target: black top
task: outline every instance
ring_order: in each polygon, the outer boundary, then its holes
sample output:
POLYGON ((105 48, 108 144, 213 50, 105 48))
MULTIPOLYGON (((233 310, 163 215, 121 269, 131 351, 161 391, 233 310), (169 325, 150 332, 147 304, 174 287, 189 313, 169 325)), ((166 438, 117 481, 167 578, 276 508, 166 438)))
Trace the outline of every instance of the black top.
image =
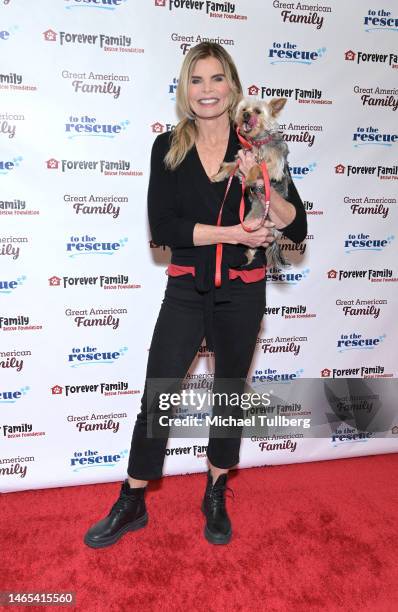
MULTIPOLYGON (((217 219, 228 181, 213 183, 206 174, 194 145, 179 166, 173 171, 166 169, 164 159, 169 147, 171 131, 158 136, 153 143, 151 158, 151 167, 148 192, 148 214, 152 238, 155 244, 170 246, 172 254, 171 262, 180 265, 195 266, 195 285, 197 290, 208 294, 207 304, 208 308, 213 302, 229 301, 229 268, 239 268, 243 265, 245 270, 266 266, 265 248, 258 248, 256 256, 250 265, 244 265, 246 261, 245 252, 248 247, 244 245, 223 244, 221 279, 221 287, 214 287, 216 245, 194 246, 193 239, 193 231, 196 223, 217 225, 217 219)), ((287 200, 295 206, 296 215, 292 223, 280 230, 287 237, 296 243, 303 241, 307 233, 307 222, 305 209, 293 182, 290 180, 287 200)), ((239 224, 239 206, 241 198, 241 186, 238 178, 234 177, 224 206, 221 223, 224 227, 239 224)), ((241 145, 231 124, 230 135, 224 161, 233 161, 241 145)), ((246 213, 250 207, 249 201, 245 197, 246 213)))

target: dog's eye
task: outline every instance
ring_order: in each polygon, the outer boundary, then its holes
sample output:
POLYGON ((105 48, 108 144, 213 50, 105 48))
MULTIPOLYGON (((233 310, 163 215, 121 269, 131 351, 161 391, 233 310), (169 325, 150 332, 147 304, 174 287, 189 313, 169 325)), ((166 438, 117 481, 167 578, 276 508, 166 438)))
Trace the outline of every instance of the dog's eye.
POLYGON ((243 113, 244 112, 246 111, 246 107, 245 107, 241 109, 243 113))
POLYGON ((261 110, 257 108, 254 109, 256 114, 261 114, 261 110))

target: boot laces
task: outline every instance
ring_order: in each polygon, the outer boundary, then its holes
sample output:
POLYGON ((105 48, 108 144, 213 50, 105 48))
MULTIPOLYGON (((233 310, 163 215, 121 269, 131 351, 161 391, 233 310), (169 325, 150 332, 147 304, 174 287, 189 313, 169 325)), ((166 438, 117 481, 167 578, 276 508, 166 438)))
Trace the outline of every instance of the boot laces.
MULTIPOLYGON (((221 487, 221 486, 217 487, 213 486, 209 496, 209 500, 210 504, 214 507, 220 507, 225 508, 225 498, 227 495, 224 496, 224 492, 230 491, 232 494, 232 498, 234 499, 234 492, 230 487, 226 486, 221 487)), ((231 496, 227 497, 231 498, 231 496)))
POLYGON ((115 512, 120 512, 128 509, 131 507, 131 503, 135 498, 135 497, 127 495, 126 493, 122 492, 119 497, 118 499, 113 505, 111 509, 110 513, 115 512))

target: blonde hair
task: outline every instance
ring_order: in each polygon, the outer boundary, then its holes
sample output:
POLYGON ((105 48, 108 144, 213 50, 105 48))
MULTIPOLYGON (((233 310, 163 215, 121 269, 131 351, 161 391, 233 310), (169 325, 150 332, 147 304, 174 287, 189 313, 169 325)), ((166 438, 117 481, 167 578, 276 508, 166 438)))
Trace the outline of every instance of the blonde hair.
POLYGON ((173 170, 182 162, 194 143, 197 132, 194 114, 190 107, 188 97, 188 88, 193 70, 197 61, 209 57, 219 60, 222 65, 226 79, 231 89, 228 112, 231 121, 234 116, 236 107, 243 95, 242 88, 236 67, 229 53, 218 43, 208 42, 203 42, 191 48, 186 55, 182 65, 176 93, 177 110, 182 118, 173 131, 170 148, 164 159, 166 167, 173 170))

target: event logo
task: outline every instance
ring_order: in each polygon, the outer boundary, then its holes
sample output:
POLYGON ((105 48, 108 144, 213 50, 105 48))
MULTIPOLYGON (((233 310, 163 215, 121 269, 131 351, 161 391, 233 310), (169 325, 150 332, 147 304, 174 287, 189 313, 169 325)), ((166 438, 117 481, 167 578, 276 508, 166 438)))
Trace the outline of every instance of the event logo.
POLYGON ((51 395, 61 395, 65 394, 66 397, 77 394, 84 393, 99 393, 106 397, 112 396, 137 394, 141 391, 134 389, 128 389, 128 382, 124 381, 119 381, 116 383, 103 383, 93 384, 71 385, 66 385, 63 387, 59 385, 54 385, 51 389, 51 395))
POLYGON ((381 180, 398 180, 398 165, 390 166, 371 166, 345 165, 340 163, 334 166, 335 174, 346 175, 348 176, 353 175, 368 175, 379 178, 381 180))
POLYGON ((393 17, 390 11, 382 9, 377 9, 375 10, 369 9, 367 15, 363 17, 363 22, 365 27, 365 31, 368 32, 379 30, 385 31, 388 30, 394 31, 398 31, 398 17, 393 17))
POLYGON ((313 162, 303 166, 290 166, 289 164, 289 169, 291 173, 293 179, 298 180, 296 179, 301 179, 305 178, 308 174, 314 171, 317 165, 317 162, 313 162))
POLYGON ((257 338, 257 344, 259 349, 265 354, 288 353, 292 353, 295 357, 299 354, 303 343, 308 341, 307 336, 300 337, 296 336, 284 337, 275 336, 277 337, 265 338, 257 338))
POLYGON ((0 330, 5 331, 36 331, 44 329, 42 325, 38 325, 30 324, 30 317, 23 315, 19 315, 17 316, 0 316, 0 330))
POLYGON ((11 114, 7 112, 3 112, 5 113, 0 114, 0 137, 4 134, 6 138, 11 139, 15 138, 16 133, 17 123, 16 122, 25 120, 25 116, 22 114, 11 114))
POLYGON ((373 435, 374 437, 374 432, 360 431, 356 428, 348 425, 344 423, 342 423, 331 436, 331 441, 334 447, 340 446, 345 444, 360 443, 366 443, 373 435))
POLYGON ((314 143, 316 135, 310 132, 323 132, 323 126, 319 124, 307 124, 303 125, 299 124, 293 124, 292 122, 288 124, 280 124, 280 130, 284 132, 283 136, 284 142, 293 142, 304 143, 307 147, 312 147, 314 143))
POLYGON ((317 11, 325 13, 331 13, 332 11, 331 7, 326 5, 315 5, 301 4, 300 2, 296 2, 296 6, 293 2, 288 3, 277 0, 274 0, 272 4, 273 8, 280 9, 284 9, 279 12, 283 23, 304 24, 313 26, 318 30, 322 28, 324 21, 324 16, 317 13, 317 11), (300 13, 293 11, 303 11, 300 13))
POLYGON ((347 317, 352 316, 369 317, 378 318, 381 310, 381 306, 388 304, 387 299, 362 299, 359 298, 355 299, 344 300, 338 299, 336 301, 336 306, 340 307, 343 314, 347 317))
POLYGON ((105 52, 119 52, 144 53, 144 48, 131 48, 132 40, 131 36, 123 35, 115 36, 103 34, 72 33, 61 31, 57 33, 56 31, 49 29, 43 33, 44 40, 48 42, 55 42, 62 46, 68 44, 87 45, 98 46, 105 52))
POLYGON ((116 162, 105 160, 90 161, 84 160, 66 160, 64 159, 60 161, 50 157, 45 163, 48 170, 60 170, 64 173, 70 171, 86 171, 90 170, 98 172, 105 176, 143 176, 143 171, 130 170, 130 162, 124 160, 120 160, 116 162))
POLYGON ((23 478, 26 476, 28 465, 21 465, 21 463, 35 461, 35 458, 32 456, 21 457, 20 455, 16 457, 0 458, 0 476, 10 476, 17 475, 23 478))
POLYGON ((13 200, 0 200, 0 215, 39 215, 40 211, 36 209, 35 210, 26 208, 26 200, 15 199, 13 200))
POLYGON ((210 18, 220 18, 242 20, 247 20, 247 16, 238 14, 235 12, 236 8, 236 3, 224 1, 225 2, 215 2, 208 0, 154 0, 155 7, 168 7, 170 11, 177 9, 205 12, 210 18))
POLYGON ((174 76, 171 82, 168 87, 168 92, 171 100, 174 101, 176 100, 176 96, 175 96, 178 83, 179 79, 178 79, 175 77, 174 76))
POLYGON ((353 89, 354 93, 360 95, 360 99, 363 106, 368 106, 377 107, 375 106, 384 107, 396 111, 398 107, 398 88, 383 88, 378 86, 374 88, 373 87, 365 88, 355 85, 353 89))
POLYGON ((371 145, 375 145, 391 147, 398 139, 398 134, 390 133, 379 133, 379 129, 371 126, 365 128, 359 126, 353 136, 354 147, 364 146, 371 145))
POLYGON ((364 279, 373 282, 397 282, 398 278, 393 277, 393 270, 385 268, 386 269, 373 269, 351 270, 347 270, 343 269, 337 270, 332 269, 327 272, 327 279, 338 279, 339 281, 349 279, 349 280, 364 279))
POLYGON ((22 155, 16 157, 11 158, 13 159, 0 159, 0 175, 7 175, 20 165, 20 163, 23 159, 22 155))
POLYGON ((30 85, 22 84, 23 80, 23 75, 16 73, 9 72, 11 73, 0 73, 0 89, 15 91, 36 91, 38 87, 30 85))
POLYGON ((381 251, 387 246, 389 246, 394 239, 394 235, 390 235, 385 238, 371 238, 369 234, 360 233, 357 235, 353 234, 349 234, 347 239, 344 241, 345 251, 347 253, 352 253, 360 251, 381 251))
POLYGON ((284 305, 280 306, 266 306, 264 312, 265 316, 279 316, 285 319, 310 318, 316 317, 316 314, 314 313, 307 312, 307 306, 303 304, 297 304, 299 305, 291 306, 284 305))
POLYGON ((98 431, 110 431, 113 433, 117 433, 120 427, 121 419, 127 418, 127 413, 112 413, 109 415, 100 415, 92 414, 91 417, 89 415, 83 416, 76 416, 70 415, 66 418, 67 422, 73 422, 79 433, 83 432, 98 431))
POLYGON ((296 252, 302 255, 305 253, 307 246, 307 240, 311 240, 315 237, 311 234, 306 236, 306 241, 298 243, 294 243, 284 236, 281 237, 278 241, 281 250, 284 254, 289 253, 296 252))
POLYGON ((386 337, 386 334, 383 334, 376 337, 364 338, 362 334, 353 332, 349 334, 341 334, 340 339, 337 340, 337 348, 339 353, 345 352, 345 351, 357 349, 366 350, 372 350, 382 342, 383 342, 386 337))
POLYGON ((76 214, 91 215, 99 214, 100 215, 110 215, 115 219, 119 217, 120 207, 115 204, 130 202, 128 196, 100 196, 91 194, 89 195, 77 195, 65 194, 63 197, 64 202, 72 204, 71 205, 76 214))
POLYGON ((97 123, 97 119, 95 117, 83 116, 82 117, 70 116, 68 121, 65 124, 65 131, 68 135, 68 139, 72 139, 82 137, 98 137, 114 139, 118 135, 125 131, 130 124, 128 119, 119 122, 111 123, 97 123))
POLYGON ((355 51, 349 50, 345 52, 344 57, 346 61, 352 61, 358 64, 364 62, 382 63, 386 64, 392 68, 398 68, 398 55, 394 53, 384 54, 386 53, 372 53, 360 51, 355 51))
POLYGON ((67 70, 63 70, 61 74, 62 78, 67 79, 73 79, 71 84, 76 94, 77 93, 100 94, 111 95, 116 99, 118 99, 121 93, 121 85, 118 85, 113 81, 126 83, 130 82, 130 77, 127 75, 122 75, 113 73, 109 74, 104 74, 91 72, 87 73, 72 73, 67 70), (94 83, 91 81, 99 81, 99 83, 94 83))
POLYGON ((11 404, 15 403, 24 397, 25 397, 30 388, 29 386, 24 386, 19 389, 15 390, 8 390, 4 391, 0 390, 0 404, 11 404))
POLYGON ((280 87, 258 86, 254 84, 248 87, 248 96, 260 96, 261 100, 267 97, 283 97, 290 98, 300 103, 331 104, 332 104, 332 101, 323 99, 323 94, 322 90, 316 88, 310 89, 280 87))
POLYGON ((202 345, 198 348, 197 355, 200 359, 200 357, 205 357, 210 358, 214 357, 214 351, 211 351, 205 343, 204 345, 202 345))
MULTIPOLYGON (((253 436, 251 439, 252 442, 257 442, 259 447, 262 452, 267 451, 267 452, 287 450, 294 453, 297 448, 297 440, 292 441, 292 439, 288 437, 288 434, 285 435, 283 435, 284 441, 276 441, 276 437, 268 436, 261 438, 257 436, 253 436)), ((299 434, 295 436, 295 438, 300 437, 304 436, 299 434)))
POLYGON ((49 283, 49 286, 54 287, 62 286, 63 288, 76 287, 83 287, 81 286, 92 287, 94 286, 103 288, 105 290, 113 290, 134 289, 141 288, 141 285, 129 283, 129 276, 120 274, 113 276, 106 276, 102 275, 93 277, 83 276, 85 277, 73 277, 65 276, 63 277, 53 276, 48 279, 49 283))
POLYGON ((28 357, 32 355, 31 351, 27 350, 28 351, 12 350, 14 351, 0 352, 0 368, 7 369, 15 369, 16 372, 20 372, 23 368, 24 364, 24 359, 20 357, 28 357))
POLYGON ((68 257, 73 258, 80 255, 112 255, 125 245, 128 241, 128 237, 122 238, 115 242, 99 242, 95 236, 84 235, 80 237, 76 236, 70 236, 70 241, 66 243, 66 252, 71 253, 68 257))
POLYGON ((0 278, 0 294, 11 294, 14 290, 23 285, 27 277, 23 275, 24 276, 17 277, 16 279, 6 280, 0 278))
POLYGON ((113 329, 119 329, 120 317, 113 315, 127 314, 128 310, 124 308, 106 308, 108 309, 95 308, 79 310, 75 310, 68 308, 64 311, 67 317, 73 317, 73 321, 78 328, 83 327, 110 327, 113 329))
POLYGON ((289 383, 297 378, 301 378, 304 371, 302 368, 297 370, 294 372, 285 372, 281 373, 277 370, 268 368, 263 370, 259 369, 255 369, 255 374, 251 378, 251 382, 254 383, 258 382, 263 383, 267 382, 280 383, 289 383))
POLYGON ((37 436, 44 436, 47 434, 43 431, 33 431, 33 423, 24 423, 19 425, 14 425, 2 424, 1 428, 3 432, 3 436, 10 439, 17 438, 23 438, 37 436))
POLYGON ((81 452, 77 451, 73 453, 73 457, 70 458, 70 466, 74 468, 72 471, 77 472, 83 469, 104 467, 106 468, 115 467, 122 460, 128 457, 129 451, 126 449, 122 450, 117 453, 112 453, 104 455, 99 454, 99 451, 87 449, 87 450, 81 452))
POLYGON ((392 374, 386 374, 384 366, 380 365, 374 366, 364 366, 348 368, 331 368, 325 368, 321 370, 321 378, 352 378, 356 377, 365 378, 388 378, 392 377, 392 374))
POLYGON ((65 0, 66 3, 65 8, 69 10, 76 8, 87 8, 100 9, 108 11, 113 11, 122 6, 126 4, 127 0, 65 0))
POLYGON ((298 45, 287 41, 288 42, 274 42, 268 52, 268 57, 271 65, 282 63, 297 63, 309 65, 325 56, 326 50, 325 46, 317 49, 318 50, 305 50, 298 48, 298 45))
POLYGON ((193 456, 199 459, 206 457, 207 445, 193 445, 186 447, 171 447, 166 449, 165 454, 167 456, 190 455, 192 450, 193 456))
POLYGON ((275 284, 284 284, 288 283, 292 285, 296 285, 303 280, 306 279, 310 271, 309 267, 304 269, 300 272, 285 272, 281 268, 273 267, 269 268, 269 272, 267 268, 266 278, 268 282, 272 282, 275 284))
POLYGON ((29 240, 27 237, 19 237, 13 236, 1 237, 0 235, 0 256, 9 256, 14 260, 18 259, 21 252, 19 246, 15 246, 18 244, 27 244, 29 240))
POLYGON ((324 211, 320 209, 314 209, 314 202, 306 200, 304 200, 303 203, 304 207, 306 211, 307 215, 323 215, 324 211))
POLYGON ((82 348, 75 347, 71 349, 71 352, 68 356, 68 363, 73 369, 82 365, 97 364, 105 364, 109 365, 115 363, 119 358, 124 356, 128 352, 128 347, 125 346, 120 348, 116 351, 107 351, 99 350, 95 347, 86 346, 82 348))
POLYGON ((176 127, 175 124, 169 123, 163 124, 157 121, 150 125, 151 129, 152 132, 156 134, 160 134, 166 131, 166 132, 171 131, 176 127))
POLYGON ((236 42, 232 39, 226 39, 219 37, 211 38, 199 35, 188 35, 176 33, 175 32, 171 34, 170 39, 174 42, 180 43, 179 46, 184 56, 188 52, 189 48, 194 44, 194 45, 198 44, 202 42, 214 42, 219 44, 223 46, 234 46, 236 42))
POLYGON ((363 197, 356 197, 344 196, 344 203, 350 204, 350 209, 353 214, 366 215, 380 215, 384 220, 388 215, 390 210, 388 206, 383 206, 386 204, 397 204, 397 199, 395 198, 380 197, 376 198, 371 198, 367 196, 363 197), (372 206, 365 206, 369 204, 372 206))

